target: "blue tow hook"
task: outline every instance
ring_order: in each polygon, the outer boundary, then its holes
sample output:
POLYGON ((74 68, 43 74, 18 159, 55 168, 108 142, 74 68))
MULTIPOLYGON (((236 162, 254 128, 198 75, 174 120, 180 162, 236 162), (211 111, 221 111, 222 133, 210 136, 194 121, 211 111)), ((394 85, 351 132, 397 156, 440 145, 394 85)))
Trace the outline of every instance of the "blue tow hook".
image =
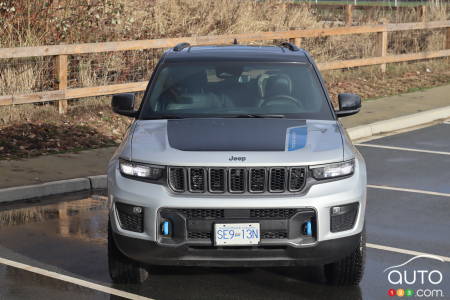
POLYGON ((163 221, 162 226, 162 235, 166 236, 170 234, 169 229, 169 221, 165 220, 167 221, 163 221))
POLYGON ((311 221, 307 221, 305 224, 305 232, 307 236, 312 236, 312 225, 311 221))

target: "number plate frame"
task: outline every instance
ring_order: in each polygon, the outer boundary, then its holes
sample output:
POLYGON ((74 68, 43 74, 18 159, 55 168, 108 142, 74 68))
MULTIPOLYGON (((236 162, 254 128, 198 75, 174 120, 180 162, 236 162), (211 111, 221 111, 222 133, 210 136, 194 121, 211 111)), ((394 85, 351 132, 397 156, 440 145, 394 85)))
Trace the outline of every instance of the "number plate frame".
POLYGON ((261 235, 259 223, 214 223, 214 246, 254 246, 259 244, 261 235))

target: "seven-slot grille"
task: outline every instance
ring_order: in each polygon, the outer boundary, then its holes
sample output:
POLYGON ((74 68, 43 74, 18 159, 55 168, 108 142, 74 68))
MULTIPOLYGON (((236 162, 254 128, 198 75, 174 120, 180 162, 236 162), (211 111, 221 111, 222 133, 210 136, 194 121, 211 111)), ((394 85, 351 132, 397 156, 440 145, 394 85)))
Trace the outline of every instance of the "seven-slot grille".
POLYGON ((261 193, 268 192, 272 193, 295 192, 299 192, 304 188, 306 181, 306 167, 289 167, 291 168, 278 167, 262 168, 264 167, 252 168, 196 168, 174 167, 168 167, 168 182, 171 189, 176 192, 182 192, 201 193, 205 192, 212 193, 242 193, 246 192, 255 193, 261 193))
POLYGON ((206 175, 205 169, 201 168, 189 168, 189 173, 188 171, 189 177, 189 181, 188 179, 189 185, 189 191, 195 193, 200 192, 204 192, 205 190, 206 178, 205 174, 206 175))

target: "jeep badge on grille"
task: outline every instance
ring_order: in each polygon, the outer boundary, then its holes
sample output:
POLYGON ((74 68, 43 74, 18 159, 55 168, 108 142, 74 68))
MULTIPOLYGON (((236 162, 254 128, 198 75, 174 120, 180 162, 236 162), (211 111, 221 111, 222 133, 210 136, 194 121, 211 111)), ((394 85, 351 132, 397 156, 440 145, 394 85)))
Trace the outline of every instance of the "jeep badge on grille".
POLYGON ((246 157, 244 156, 235 157, 237 156, 231 156, 229 159, 229 161, 239 161, 243 162, 246 161, 246 157))

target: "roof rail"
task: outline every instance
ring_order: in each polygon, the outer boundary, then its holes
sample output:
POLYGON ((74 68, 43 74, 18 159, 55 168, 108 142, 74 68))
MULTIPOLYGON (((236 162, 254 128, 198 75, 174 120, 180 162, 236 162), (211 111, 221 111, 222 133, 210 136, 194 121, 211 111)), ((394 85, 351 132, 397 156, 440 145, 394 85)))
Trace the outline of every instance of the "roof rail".
POLYGON ((190 47, 190 44, 186 42, 184 42, 177 44, 173 49, 173 51, 179 52, 180 51, 187 47, 190 47))
POLYGON ((298 47, 291 43, 287 42, 282 42, 280 45, 280 47, 288 48, 291 51, 299 51, 300 49, 298 47))

